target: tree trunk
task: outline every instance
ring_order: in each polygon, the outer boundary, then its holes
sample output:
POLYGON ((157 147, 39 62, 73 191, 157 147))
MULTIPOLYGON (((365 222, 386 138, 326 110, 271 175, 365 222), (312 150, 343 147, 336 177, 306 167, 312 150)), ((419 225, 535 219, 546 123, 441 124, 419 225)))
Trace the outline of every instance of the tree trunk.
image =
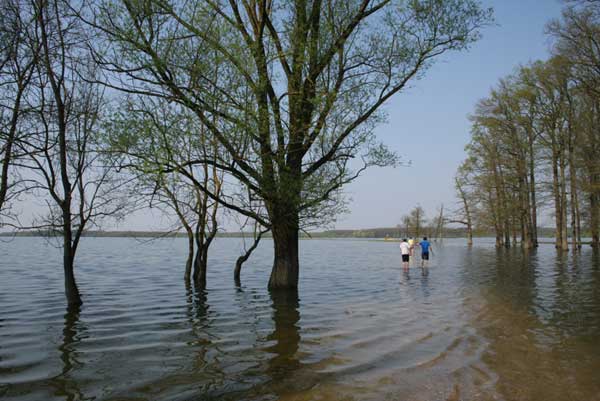
POLYGON ((469 223, 467 226, 467 244, 468 246, 472 246, 473 244, 473 234, 472 225, 469 223))
POLYGON ((204 255, 208 253, 204 251, 204 246, 199 244, 197 248, 194 263, 193 281, 196 286, 203 289, 206 288, 206 282, 207 262, 204 255))
POLYGON ((80 295, 75 279, 74 274, 73 265, 72 260, 68 265, 66 261, 64 265, 65 294, 69 305, 81 305, 82 301, 80 295))
POLYGON ((560 193, 559 186, 558 159, 557 152, 553 149, 552 156, 552 178, 553 182, 552 187, 555 208, 555 247, 560 249, 562 242, 562 209, 560 193))
POLYGON ((188 238, 188 256, 186 261, 186 265, 184 277, 185 283, 189 283, 191 278, 193 262, 194 262, 194 237, 193 232, 186 227, 186 231, 188 238))
MULTIPOLYGON (((287 220, 282 218, 272 219, 272 233, 274 245, 274 262, 268 286, 269 289, 289 288, 294 289, 298 287, 299 269, 299 248, 298 225, 298 214, 294 213, 293 217, 287 220)), ((286 215, 290 216, 291 212, 286 215)))
POLYGON ((197 195, 199 200, 197 205, 198 221, 196 222, 195 233, 196 253, 194 261, 193 281, 195 286, 202 289, 206 288, 206 272, 207 268, 206 261, 203 257, 203 252, 205 240, 206 217, 207 203, 207 199, 203 197, 198 193, 197 195))
POLYGON ((242 266, 249 258, 253 252, 257 247, 260 241, 262 236, 266 231, 259 231, 257 235, 254 239, 252 246, 248 249, 246 251, 243 255, 239 256, 236 263, 234 271, 234 279, 236 286, 240 287, 241 283, 241 270, 242 266))
POLYGON ((592 241, 592 246, 596 248, 600 248, 600 200, 598 194, 594 189, 593 182, 591 192, 589 196, 590 212, 590 226, 592 241))
POLYGON ((570 189, 571 214, 572 232, 572 249, 574 250, 580 248, 580 235, 579 231, 580 227, 579 218, 579 202, 577 192, 577 181, 576 172, 574 164, 573 146, 570 142, 569 147, 569 167, 570 189))
POLYGON ((560 162, 560 186, 561 190, 560 194, 561 202, 561 243, 560 245, 562 250, 568 250, 569 247, 568 242, 568 234, 567 211, 567 198, 566 185, 567 187, 565 169, 566 171, 566 164, 564 152, 564 148, 561 153, 560 162))
POLYGON ((530 135, 529 146, 529 179, 530 193, 531 233, 532 244, 534 247, 538 247, 537 218, 537 202, 536 195, 535 174, 535 170, 534 147, 533 148, 534 141, 534 137, 530 135))
POLYGON ((82 301, 80 295, 76 282, 74 274, 74 254, 72 244, 71 215, 69 211, 63 211, 63 262, 64 272, 65 294, 69 305, 81 305, 82 301))
POLYGON ((525 169, 523 165, 519 182, 519 195, 521 214, 520 212, 521 235, 521 244, 523 248, 532 248, 531 231, 531 225, 529 193, 529 187, 527 183, 527 179, 525 169))
POLYGON ((495 201, 493 199, 491 189, 488 192, 488 197, 487 199, 492 216, 495 235, 495 246, 498 248, 503 246, 502 238, 503 238, 502 230, 501 226, 499 222, 497 209, 495 201))
POLYGON ((0 179, 0 211, 1 211, 7 198, 8 186, 8 174, 13 150, 12 149, 16 133, 18 118, 20 111, 20 107, 22 92, 21 86, 19 84, 19 91, 18 91, 14 102, 14 106, 11 119, 9 132, 4 147, 4 158, 2 162, 2 167, 0 179))
MULTIPOLYGON (((467 245, 472 247, 473 241, 472 220, 469 206, 468 202, 467 197, 460 183, 456 179, 456 185, 462 200, 464 209, 467 226, 467 245)), ((440 220, 443 221, 443 217, 440 213, 440 220)), ((443 211, 443 204, 442 206, 442 213, 443 211)))

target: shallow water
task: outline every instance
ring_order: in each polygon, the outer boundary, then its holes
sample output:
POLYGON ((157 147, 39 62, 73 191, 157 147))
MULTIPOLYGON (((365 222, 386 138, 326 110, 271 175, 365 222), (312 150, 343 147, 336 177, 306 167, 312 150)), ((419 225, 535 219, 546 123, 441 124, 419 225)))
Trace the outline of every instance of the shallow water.
POLYGON ((301 276, 299 293, 270 293, 265 289, 270 270, 271 242, 266 239, 242 271, 242 288, 235 288, 232 276, 234 262, 243 247, 240 239, 218 239, 212 249, 206 292, 187 288, 182 280, 186 240, 165 239, 144 243, 131 239, 83 239, 76 274, 85 303, 79 310, 65 308, 59 250, 39 238, 19 238, 0 243, 0 397, 4 400, 430 400, 600 400, 600 257, 587 247, 577 254, 559 254, 549 245, 528 254, 519 249, 498 250, 484 240, 471 249, 458 240, 433 245, 435 254, 425 275, 414 265, 408 275, 401 273, 397 243, 350 240, 307 240, 301 242, 301 276))

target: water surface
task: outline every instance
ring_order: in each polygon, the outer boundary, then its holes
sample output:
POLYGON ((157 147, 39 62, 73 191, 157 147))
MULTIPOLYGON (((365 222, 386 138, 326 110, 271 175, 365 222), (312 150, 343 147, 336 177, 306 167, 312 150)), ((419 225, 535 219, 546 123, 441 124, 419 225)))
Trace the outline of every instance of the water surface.
POLYGON ((266 289, 270 268, 272 243, 266 239, 242 271, 242 286, 238 288, 233 283, 233 265, 243 246, 240 239, 217 239, 212 250, 206 291, 185 287, 183 279, 186 240, 165 239, 148 242, 115 238, 84 238, 75 271, 84 300, 82 308, 65 308, 60 251, 40 238, 19 238, 0 244, 0 397, 4 400, 474 400, 600 400, 600 257, 588 247, 575 254, 558 254, 551 245, 526 253, 519 249, 498 250, 484 240, 471 249, 458 240, 433 245, 435 254, 425 273, 414 265, 406 275, 400 269, 398 245, 387 242, 347 240, 302 240, 300 291, 269 293, 266 289))

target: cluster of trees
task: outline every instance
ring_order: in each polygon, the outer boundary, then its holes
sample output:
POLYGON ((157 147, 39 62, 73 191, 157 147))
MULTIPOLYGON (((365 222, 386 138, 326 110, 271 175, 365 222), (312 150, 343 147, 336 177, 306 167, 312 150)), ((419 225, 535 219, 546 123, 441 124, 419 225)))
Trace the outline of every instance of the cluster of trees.
POLYGON ((375 139, 374 128, 386 118, 380 106, 425 72, 442 53, 464 50, 479 37, 479 28, 491 21, 491 10, 482 9, 476 0, 298 0, 293 2, 268 0, 229 1, 127 0, 5 0, 0 7, 0 150, 1 154, 0 213, 4 227, 52 229, 63 240, 66 297, 71 305, 82 303, 74 277, 74 261, 82 233, 105 218, 121 216, 140 207, 158 207, 171 212, 188 236, 190 246, 184 277, 204 286, 209 247, 218 229, 219 218, 229 212, 242 220, 242 225, 253 227, 256 241, 238 261, 240 268, 264 232, 270 231, 274 242, 274 260, 269 288, 295 288, 298 283, 298 233, 311 227, 327 225, 345 205, 341 188, 369 167, 397 165, 399 157, 375 139), (23 199, 45 204, 47 211, 23 223, 23 199))
POLYGON ((437 215, 429 221, 426 217, 425 210, 419 205, 416 206, 411 210, 409 214, 403 216, 401 220, 401 224, 398 225, 396 234, 398 234, 402 237, 413 237, 418 238, 424 235, 441 239, 444 234, 445 225, 448 219, 444 217, 444 206, 442 204, 437 215))
POLYGON ((591 235, 593 247, 600 244, 600 1, 585 1, 567 5, 561 19, 551 22, 547 29, 554 41, 552 57, 545 61, 538 61, 521 67, 513 74, 501 80, 486 98, 479 101, 472 116, 472 136, 467 148, 468 157, 458 169, 455 180, 457 192, 462 204, 459 219, 471 232, 474 223, 495 230, 497 246, 509 246, 520 241, 523 247, 534 247, 538 245, 538 221, 541 206, 550 205, 556 225, 555 234, 556 248, 565 249, 581 247, 581 238, 584 231, 591 235))

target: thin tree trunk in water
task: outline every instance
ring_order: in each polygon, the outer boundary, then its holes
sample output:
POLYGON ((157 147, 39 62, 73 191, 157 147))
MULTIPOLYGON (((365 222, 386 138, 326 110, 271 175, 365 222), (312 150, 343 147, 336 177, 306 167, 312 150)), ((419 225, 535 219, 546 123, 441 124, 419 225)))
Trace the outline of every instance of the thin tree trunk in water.
POLYGON ((194 262, 194 267, 193 280, 195 285, 200 288, 206 288, 206 276, 207 266, 206 261, 204 258, 204 253, 202 247, 200 247, 196 250, 196 254, 194 262))
POLYGON ((561 190, 560 194, 561 200, 561 250, 568 250, 569 247, 568 242, 568 230, 567 215, 567 211, 566 174, 565 176, 566 164, 565 160, 564 149, 560 158, 560 186, 561 190))
POLYGON ((594 184, 597 185, 592 178, 591 192, 589 196, 590 212, 590 225, 592 240, 592 245, 595 249, 600 247, 600 201, 598 193, 594 189, 594 184))
POLYGON ((497 167, 494 163, 494 173, 495 183, 497 194, 497 211, 502 229, 504 238, 502 243, 506 248, 510 247, 510 235, 511 231, 509 219, 507 211, 507 207, 506 194, 504 188, 504 181, 502 171, 498 171, 497 167))
MULTIPOLYGON (((70 208, 67 210, 63 210, 63 260, 64 272, 65 294, 69 305, 81 305, 82 301, 80 295, 76 282, 74 274, 74 254, 72 244, 72 240, 71 219, 70 208)), ((63 206, 64 209, 67 206, 63 206)))
POLYGON ((195 233, 196 249, 196 253, 194 261, 194 265, 193 278, 194 285, 200 288, 205 288, 206 284, 206 269, 207 267, 205 261, 202 256, 203 256, 202 250, 204 246, 204 219, 200 216, 199 220, 196 225, 195 233))
POLYGON ((208 253, 210 242, 206 241, 201 251, 202 269, 201 271, 200 282, 199 284, 204 288, 206 287, 206 277, 207 271, 208 257, 208 253))
POLYGON ((72 259, 70 263, 64 265, 65 294, 69 305, 81 305, 82 301, 80 295, 75 279, 74 274, 73 264, 72 259))
MULTIPOLYGON (((455 179, 457 189, 458 189, 461 199, 463 203, 463 207, 465 212, 465 216, 467 225, 467 245, 472 247, 473 242, 472 223, 471 214, 466 195, 459 181, 455 179)), ((439 219, 443 221, 442 214, 439 219)), ((442 206, 442 213, 443 211, 443 204, 442 206)))
POLYGON ((536 197, 535 174, 535 169, 534 150, 533 146, 534 140, 532 136, 530 136, 529 147, 529 177, 531 212, 531 230, 532 244, 534 247, 538 247, 537 218, 537 201, 536 197))
POLYGON ((247 249, 245 253, 237 258, 235 267, 234 272, 234 279, 236 286, 240 287, 241 283, 241 270, 242 266, 249 258, 253 252, 257 247, 260 241, 263 234, 268 231, 259 231, 251 247, 247 249))
POLYGON ((272 220, 272 231, 274 246, 274 262, 268 286, 269 289, 290 288, 298 288, 299 269, 298 214, 296 214, 288 219, 280 218, 272 220))
POLYGON ((444 205, 442 204, 440 209, 440 213, 438 217, 438 223, 436 229, 436 238, 440 240, 441 242, 443 239, 443 232, 444 218, 443 213, 444 209, 444 205))
MULTIPOLYGON (((562 242, 562 209, 560 193, 559 187, 558 168, 558 158, 555 150, 553 150, 552 159, 553 189, 553 193, 555 209, 555 247, 560 249, 562 242)), ((553 147, 557 145, 553 145, 553 147)))
MULTIPOLYGON (((214 203, 211 215, 211 225, 210 230, 207 234, 204 230, 206 226, 206 212, 200 221, 204 223, 196 225, 196 242, 197 248, 195 260, 194 279, 194 283, 200 288, 206 288, 207 279, 206 278, 207 274, 208 254, 210 246, 218 231, 216 216, 218 204, 214 203)), ((205 202, 207 202, 207 198, 205 198, 205 202)), ((202 210, 208 210, 206 208, 202 210)))
POLYGON ((473 235, 472 226, 470 222, 469 222, 467 226, 467 244, 469 247, 473 245, 473 235))
POLYGON ((520 180, 519 189, 519 193, 521 213, 520 217, 521 231, 521 235, 522 239, 521 243, 522 247, 527 248, 532 248, 532 243, 530 233, 531 220, 529 213, 529 193, 528 195, 529 188, 527 184, 525 170, 523 165, 522 174, 520 180))
POLYGON ((194 260, 194 236, 192 231, 185 229, 188 237, 188 256, 186 261, 186 265, 184 277, 185 283, 189 283, 191 278, 193 262, 194 260))
POLYGON ((162 188, 167 195, 171 202, 171 204, 174 210, 185 230, 188 238, 188 256, 186 261, 186 265, 184 275, 184 280, 187 284, 191 280, 192 269, 194 258, 194 232, 189 224, 185 215, 182 211, 180 207, 179 201, 176 196, 174 192, 169 189, 168 185, 163 184, 162 188))
POLYGON ((571 142, 569 145, 569 165, 570 187, 571 216, 572 230, 572 249, 574 250, 580 248, 580 235, 579 210, 577 190, 577 180, 573 157, 573 146, 571 142))
POLYGON ((501 227, 499 223, 497 209, 494 205, 496 204, 493 199, 491 189, 488 193, 488 201, 492 215, 495 234, 495 247, 503 247, 502 238, 503 237, 501 227))

